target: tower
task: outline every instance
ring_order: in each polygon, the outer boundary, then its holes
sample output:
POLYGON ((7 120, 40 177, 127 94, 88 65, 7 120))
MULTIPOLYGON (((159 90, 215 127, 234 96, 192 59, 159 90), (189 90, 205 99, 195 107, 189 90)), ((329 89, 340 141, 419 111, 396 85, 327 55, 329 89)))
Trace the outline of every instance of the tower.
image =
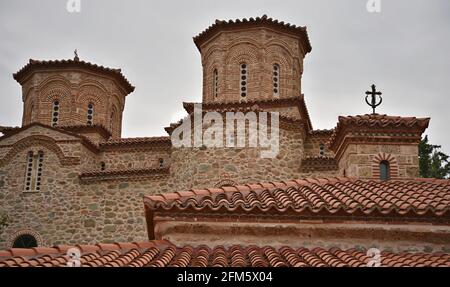
POLYGON ((21 84, 22 88, 23 113, 22 126, 34 123, 39 123, 50 126, 76 129, 77 132, 84 133, 92 138, 91 134, 101 130, 101 136, 106 139, 110 137, 117 138, 121 136, 122 115, 125 103, 125 97, 135 89, 122 74, 120 69, 112 69, 82 61, 81 62, 76 54, 73 60, 40 61, 31 59, 22 69, 13 75, 15 80, 21 84))
POLYGON ((305 27, 298 27, 271 19, 265 15, 261 17, 232 21, 218 21, 193 39, 201 54, 203 70, 203 103, 246 101, 250 101, 274 98, 287 98, 301 95, 301 78, 303 70, 303 60, 306 54, 312 50, 305 27))

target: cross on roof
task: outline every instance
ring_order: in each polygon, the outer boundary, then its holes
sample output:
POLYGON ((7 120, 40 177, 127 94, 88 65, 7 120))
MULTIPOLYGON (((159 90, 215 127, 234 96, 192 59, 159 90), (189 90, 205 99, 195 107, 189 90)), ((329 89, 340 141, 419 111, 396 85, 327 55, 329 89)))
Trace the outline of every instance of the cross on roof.
POLYGON ((371 87, 371 91, 366 91, 366 97, 365 99, 367 104, 372 107, 373 111, 373 114, 376 114, 375 109, 378 106, 382 103, 382 96, 381 98, 382 93, 378 91, 377 93, 376 89, 376 85, 375 87, 374 83, 371 87), (377 103, 376 95, 377 96, 379 96, 379 102, 377 103), (368 98, 370 96, 371 96, 371 100, 369 103, 368 98))

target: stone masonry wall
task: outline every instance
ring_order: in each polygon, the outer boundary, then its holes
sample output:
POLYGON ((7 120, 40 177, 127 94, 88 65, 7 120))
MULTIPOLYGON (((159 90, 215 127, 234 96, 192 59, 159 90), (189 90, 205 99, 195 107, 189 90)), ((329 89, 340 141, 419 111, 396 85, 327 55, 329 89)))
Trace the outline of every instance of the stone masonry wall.
POLYGON ((379 163, 384 160, 388 161, 390 165, 391 175, 391 179, 402 178, 417 178, 419 175, 419 171, 418 146, 409 144, 401 145, 397 144, 349 144, 340 161, 339 162, 339 168, 340 174, 344 174, 347 176, 361 178, 379 179, 379 163))
POLYGON ((300 131, 286 130, 280 129, 280 145, 278 155, 274 158, 260 158, 260 148, 253 148, 249 147, 243 148, 174 148, 172 152, 171 168, 172 182, 176 190, 183 190, 193 188, 206 188, 230 181, 241 184, 259 182, 287 180, 301 176, 299 171, 303 154, 303 136, 300 131))
MULTIPOLYGON (((49 129, 38 126, 34 126, 18 134, 2 140, 0 148, 2 158, 13 148, 16 154, 8 158, 0 168, 0 213, 7 215, 9 225, 0 235, 0 249, 9 248, 16 236, 25 233, 35 236, 40 246, 59 244, 83 244, 103 242, 145 240, 147 236, 143 204, 143 195, 173 191, 173 187, 167 185, 167 177, 149 178, 136 180, 132 177, 119 180, 112 179, 104 181, 100 179, 92 182, 86 183, 80 181, 79 174, 84 171, 99 170, 99 163, 104 158, 102 154, 95 154, 84 146, 74 137, 49 129), (40 192, 24 192, 27 155, 29 151, 44 151, 44 157, 41 188, 40 192), (34 139, 37 134, 55 140, 41 142, 34 139), (17 150, 17 142, 21 143, 17 150)), ((145 152, 130 152, 115 156, 110 154, 118 168, 127 167, 128 163, 141 161, 150 165, 156 164, 155 159, 167 155, 169 151, 155 153, 151 151, 145 152)))
POLYGON ((120 170, 132 168, 134 169, 141 168, 156 168, 160 167, 159 159, 163 159, 163 166, 170 166, 171 159, 170 158, 170 149, 117 149, 115 150, 110 150, 103 152, 100 157, 100 161, 105 163, 107 169, 118 169, 120 170))

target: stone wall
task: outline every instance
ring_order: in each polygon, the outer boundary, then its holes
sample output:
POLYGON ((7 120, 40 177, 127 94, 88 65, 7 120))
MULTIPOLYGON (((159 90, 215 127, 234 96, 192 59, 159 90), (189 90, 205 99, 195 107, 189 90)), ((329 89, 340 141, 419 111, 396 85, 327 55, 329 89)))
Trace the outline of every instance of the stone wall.
POLYGON ((377 179, 379 179, 380 174, 379 165, 383 160, 389 162, 390 167, 391 179, 408 178, 417 178, 419 174, 418 146, 414 144, 349 144, 342 156, 339 162, 339 169, 340 173, 350 177, 377 179))
POLYGON ((326 133, 321 133, 319 134, 314 134, 308 135, 305 141, 304 147, 305 151, 305 156, 307 157, 311 157, 324 156, 333 157, 334 153, 330 150, 327 144, 330 138, 330 134, 326 133), (321 149, 321 145, 323 145, 323 154, 320 153, 321 149))
POLYGON ((300 170, 301 161, 303 154, 303 133, 299 130, 288 130, 280 129, 280 135, 279 154, 274 158, 261 158, 261 147, 253 148, 249 147, 241 148, 214 148, 210 147, 198 148, 174 148, 172 152, 171 167, 172 182, 176 190, 195 188, 206 188, 210 187, 231 181, 242 184, 248 183, 286 180, 301 177, 300 170))
POLYGON ((163 159, 163 166, 170 166, 171 158, 170 149, 154 149, 150 148, 142 149, 131 149, 124 148, 120 149, 116 149, 104 151, 100 156, 100 162, 104 162, 106 169, 118 169, 120 170, 134 168, 132 169, 143 168, 156 168, 160 167, 160 159, 163 159))
POLYGON ((103 242, 147 240, 146 226, 144 216, 143 195, 173 191, 167 184, 167 177, 136 179, 131 176, 120 180, 115 179, 91 181, 87 184, 80 181, 79 174, 84 171, 99 170, 101 161, 106 157, 113 159, 116 168, 127 167, 129 163, 141 161, 142 165, 154 166, 159 157, 169 158, 168 151, 139 151, 117 152, 95 153, 82 144, 78 138, 39 126, 33 126, 15 135, 2 139, 0 147, 1 157, 0 174, 0 212, 8 215, 9 225, 0 235, 0 249, 9 248, 16 236, 25 233, 37 237, 39 245, 70 244, 83 244, 103 242), (44 151, 44 157, 41 188, 40 192, 24 192, 27 155, 29 151, 44 151), (37 135, 51 139, 47 141, 38 140, 37 135), (12 149, 13 155, 6 158, 12 149))

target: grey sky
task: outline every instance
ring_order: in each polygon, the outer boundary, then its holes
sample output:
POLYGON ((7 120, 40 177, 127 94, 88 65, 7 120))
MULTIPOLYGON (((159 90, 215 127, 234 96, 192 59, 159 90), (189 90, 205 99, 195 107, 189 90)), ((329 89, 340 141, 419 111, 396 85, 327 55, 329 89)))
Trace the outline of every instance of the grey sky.
POLYGON ((134 0, 81 0, 81 13, 67 13, 65 0, 0 0, 0 125, 20 125, 22 110, 20 85, 12 79, 12 74, 25 65, 29 58, 40 59, 56 59, 73 58, 73 50, 77 47, 81 59, 110 67, 120 68, 137 90, 127 98, 123 124, 123 137, 165 135, 163 128, 183 116, 182 101, 201 101, 202 74, 200 56, 191 38, 213 23, 215 19, 231 19, 266 15, 286 22, 307 27, 313 49, 306 57, 303 79, 303 90, 315 129, 334 128, 339 115, 365 114, 371 111, 362 98, 372 82, 384 93, 384 103, 379 109, 380 113, 407 116, 430 116, 432 119, 427 133, 433 143, 441 144, 446 153, 450 153, 449 113, 450 96, 450 0, 382 0, 382 13, 367 13, 365 0, 253 1, 217 0, 164 1, 134 0))

